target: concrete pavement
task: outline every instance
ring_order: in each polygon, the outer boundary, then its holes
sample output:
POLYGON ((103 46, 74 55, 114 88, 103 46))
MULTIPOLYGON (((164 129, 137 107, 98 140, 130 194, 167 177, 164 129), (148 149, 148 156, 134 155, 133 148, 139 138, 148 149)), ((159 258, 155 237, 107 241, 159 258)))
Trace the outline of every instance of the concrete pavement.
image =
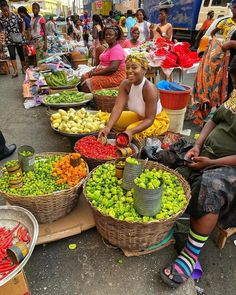
MULTIPOLYGON (((150 255, 140 257, 126 258, 119 249, 110 249, 105 245, 96 230, 92 229, 82 234, 45 245, 37 246, 25 269, 32 295, 62 295, 66 294, 93 295, 151 295, 158 294, 192 295, 196 294, 194 285, 192 281, 177 290, 173 290, 164 285, 160 280, 158 273, 160 269, 176 257, 176 252, 172 246, 150 255), (70 243, 77 243, 77 250, 71 250, 67 248, 70 243), (123 264, 117 263, 122 258, 123 264)), ((53 132, 50 128, 49 117, 44 106, 28 110, 24 110, 21 92, 22 74, 17 79, 13 79, 9 76, 0 76, 0 127, 9 143, 15 143, 19 146, 25 144, 33 145, 38 153, 48 151, 70 151, 70 144, 68 140, 53 132)), ((206 295, 236 294, 235 286, 236 276, 235 268, 236 250, 233 241, 236 237, 232 237, 227 243, 224 250, 218 250, 214 243, 214 235, 207 242, 200 259, 205 274, 202 279, 197 285, 204 289, 206 295)), ((192 75, 187 78, 187 84, 191 85, 193 81, 192 75)), ((11 158, 17 158, 15 153, 11 158)))

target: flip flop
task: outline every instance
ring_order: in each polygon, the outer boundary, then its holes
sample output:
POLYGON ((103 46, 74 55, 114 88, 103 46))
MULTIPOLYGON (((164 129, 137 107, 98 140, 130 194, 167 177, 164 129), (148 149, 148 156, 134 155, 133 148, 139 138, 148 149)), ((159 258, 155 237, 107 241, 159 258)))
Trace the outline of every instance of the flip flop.
POLYGON ((174 267, 174 266, 173 262, 171 265, 165 268, 160 271, 160 275, 162 279, 169 287, 176 288, 180 287, 182 284, 186 282, 189 277, 184 274, 181 274, 176 271, 174 267), (165 270, 169 270, 169 274, 168 276, 165 272, 165 270))
POLYGON ((18 77, 18 73, 14 73, 12 76, 12 78, 14 78, 18 77))

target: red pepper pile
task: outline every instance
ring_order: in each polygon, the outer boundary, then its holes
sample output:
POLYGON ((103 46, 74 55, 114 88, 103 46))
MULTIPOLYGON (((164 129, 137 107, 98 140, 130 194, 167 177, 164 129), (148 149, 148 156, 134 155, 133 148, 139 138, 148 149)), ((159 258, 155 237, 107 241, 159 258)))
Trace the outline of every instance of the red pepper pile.
POLYGON ((128 146, 129 142, 129 140, 128 135, 124 134, 120 133, 122 134, 120 134, 116 137, 116 141, 118 145, 123 146, 128 146))
POLYGON ((8 229, 5 227, 0 227, 0 281, 4 278, 18 266, 18 264, 13 264, 10 259, 7 255, 7 249, 14 245, 16 242, 21 241, 28 243, 30 242, 30 237, 27 229, 19 224, 17 224, 12 230, 8 229))
POLYGON ((75 151, 80 153, 80 154, 85 156, 89 158, 100 159, 105 159, 103 160, 109 159, 118 158, 117 157, 116 153, 118 148, 116 145, 106 144, 105 145, 98 141, 96 137, 94 136, 87 136, 77 141, 75 145, 75 151))

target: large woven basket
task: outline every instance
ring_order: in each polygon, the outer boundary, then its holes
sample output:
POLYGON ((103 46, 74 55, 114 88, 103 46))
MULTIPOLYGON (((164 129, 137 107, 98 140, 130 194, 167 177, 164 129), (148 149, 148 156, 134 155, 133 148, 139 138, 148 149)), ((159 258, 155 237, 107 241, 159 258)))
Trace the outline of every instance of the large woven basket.
MULTIPOLYGON (((109 161, 114 161, 114 159, 109 160, 97 159, 93 158, 89 158, 81 154, 81 156, 85 161, 88 164, 90 171, 98 166, 103 164, 109 161)), ((132 140, 132 144, 133 144, 137 147, 138 151, 131 156, 137 158, 140 156, 141 147, 141 143, 138 140, 134 139, 132 140)), ((108 139, 114 139, 116 138, 116 134, 112 133, 111 132, 108 136, 108 139)), ((123 157, 120 157, 119 160, 124 160, 127 158, 123 157)), ((79 152, 77 151, 75 150, 75 152, 79 152)))
MULTIPOLYGON (((83 179, 79 184, 69 189, 64 190, 48 194, 36 196, 25 196, 14 195, 4 192, 0 190, 0 194, 6 199, 6 201, 12 205, 20 206, 27 209, 33 213, 39 223, 50 223, 59 219, 70 213, 77 203, 80 195, 82 191, 82 185, 84 181, 83 179)), ((45 153, 37 154, 36 157, 49 157, 55 155, 60 155, 64 156, 67 153, 54 153, 45 153)))
MULTIPOLYGON (((94 100, 96 107, 97 110, 102 110, 100 111, 111 113, 116 101, 117 96, 109 96, 101 95, 94 93, 94 100)), ((111 89, 116 90, 120 89, 117 87, 113 87, 115 88, 108 88, 111 89)), ((128 110, 127 105, 124 110, 128 110)))
MULTIPOLYGON (((91 205, 96 225, 98 231, 104 239, 108 240, 111 244, 119 247, 126 250, 133 251, 141 251, 145 250, 149 247, 157 244, 161 242, 168 234, 172 228, 177 219, 183 214, 186 208, 191 196, 191 191, 188 183, 180 174, 175 171, 155 162, 150 161, 146 162, 145 160, 145 168, 150 169, 154 168, 163 170, 169 172, 173 174, 178 178, 182 185, 184 189, 185 195, 188 201, 185 207, 178 213, 172 216, 171 218, 163 220, 159 220, 152 222, 143 223, 139 222, 131 222, 121 221, 104 214, 98 211, 95 207, 91 205)), ((83 186, 83 191, 86 198, 86 182, 83 186)), ((87 180, 91 177, 96 168, 90 174, 87 180)))

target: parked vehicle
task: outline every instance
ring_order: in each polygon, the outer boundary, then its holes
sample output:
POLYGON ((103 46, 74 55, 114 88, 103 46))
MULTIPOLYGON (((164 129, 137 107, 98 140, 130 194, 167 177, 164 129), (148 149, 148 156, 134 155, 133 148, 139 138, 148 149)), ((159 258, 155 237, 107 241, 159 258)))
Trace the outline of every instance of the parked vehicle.
MULTIPOLYGON (((196 34, 201 27, 204 21, 207 17, 207 13, 212 10, 214 11, 216 19, 231 14, 230 5, 231 0, 176 0, 173 7, 169 9, 169 22, 173 25, 174 31, 174 38, 180 41, 188 41, 192 44, 195 40, 196 34)), ((148 13, 150 21, 153 23, 158 23, 159 7, 160 0, 143 0, 145 11, 148 13)))

